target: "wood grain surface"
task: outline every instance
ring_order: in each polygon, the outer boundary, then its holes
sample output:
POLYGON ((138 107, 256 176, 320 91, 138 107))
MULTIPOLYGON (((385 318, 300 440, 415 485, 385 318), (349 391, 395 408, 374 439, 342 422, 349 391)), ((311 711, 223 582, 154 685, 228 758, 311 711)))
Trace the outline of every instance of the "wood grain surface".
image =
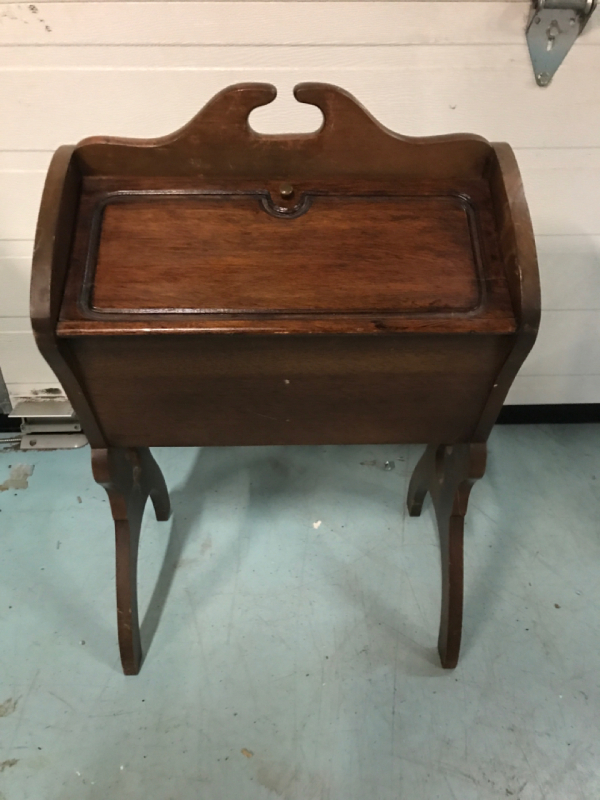
POLYGON ((513 345, 513 336, 427 334, 362 336, 340 335, 195 335, 76 337, 64 340, 72 359, 76 362, 109 442, 121 446, 314 444, 327 443, 344 444, 443 441, 469 441, 499 372, 513 345))
POLYGON ((348 311, 472 311, 482 302, 479 249, 474 243, 470 227, 471 207, 458 197, 314 197, 300 217, 275 216, 263 207, 260 197, 225 196, 218 198, 168 197, 159 201, 139 198, 108 204, 104 209, 91 305, 95 310, 185 309, 205 311, 333 312, 348 311))
POLYGON ((275 98, 273 86, 247 83, 222 91, 179 132, 154 140, 127 140, 98 137, 59 151, 50 169, 40 213, 31 294, 32 320, 41 352, 57 369, 93 446, 96 478, 108 489, 115 521, 121 656, 125 672, 136 673, 141 662, 136 586, 138 536, 144 501, 153 491, 163 518, 168 512, 164 482, 147 446, 337 444, 426 442, 430 445, 411 482, 410 511, 417 514, 426 490, 434 496, 442 548, 443 579, 440 649, 443 666, 454 667, 458 658, 462 617, 462 528, 470 484, 484 472, 486 440, 512 382, 538 333, 540 298, 534 238, 518 169, 510 147, 469 135, 413 140, 384 129, 345 91, 323 84, 302 84, 295 89, 296 99, 320 107, 325 121, 315 134, 265 138, 249 128, 248 113, 275 98))

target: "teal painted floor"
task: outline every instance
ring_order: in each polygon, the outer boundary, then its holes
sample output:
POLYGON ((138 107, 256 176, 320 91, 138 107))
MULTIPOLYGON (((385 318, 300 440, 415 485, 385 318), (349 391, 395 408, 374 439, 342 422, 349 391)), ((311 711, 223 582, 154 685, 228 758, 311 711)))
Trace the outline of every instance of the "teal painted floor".
POLYGON ((412 800, 571 800, 600 798, 600 426, 501 426, 492 433, 487 476, 474 487, 466 530, 466 596, 462 658, 455 672, 439 668, 436 651, 440 591, 438 547, 429 502, 421 519, 408 518, 404 504, 409 472, 423 448, 398 446, 154 450, 171 492, 174 517, 158 524, 147 510, 140 557, 140 579, 145 641, 152 641, 140 676, 126 679, 120 672, 115 627, 112 526, 106 497, 90 476, 89 450, 48 453, 0 453, 0 485, 10 486, 15 465, 32 465, 27 488, 0 491, 0 800, 412 800))

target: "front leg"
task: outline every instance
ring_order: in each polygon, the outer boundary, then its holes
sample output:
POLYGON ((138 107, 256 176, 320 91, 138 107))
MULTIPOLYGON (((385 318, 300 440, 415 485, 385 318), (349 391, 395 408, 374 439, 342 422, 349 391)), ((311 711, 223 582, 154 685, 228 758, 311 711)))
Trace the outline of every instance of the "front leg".
POLYGON ((142 660, 137 594, 137 561, 142 517, 147 497, 151 497, 158 520, 167 520, 171 512, 167 488, 161 471, 148 448, 110 448, 92 450, 92 467, 94 478, 107 492, 115 525, 116 547, 116 580, 118 633, 121 658, 124 674, 132 675, 138 674, 142 660))
POLYGON ((416 516, 420 514, 424 498, 428 491, 431 495, 435 511, 440 539, 442 576, 442 603, 438 649, 443 668, 454 668, 458 661, 462 629, 463 601, 463 543, 464 523, 470 491, 475 481, 484 475, 486 462, 486 443, 462 443, 450 446, 440 445, 429 445, 415 468, 410 484, 407 501, 410 516, 416 516))

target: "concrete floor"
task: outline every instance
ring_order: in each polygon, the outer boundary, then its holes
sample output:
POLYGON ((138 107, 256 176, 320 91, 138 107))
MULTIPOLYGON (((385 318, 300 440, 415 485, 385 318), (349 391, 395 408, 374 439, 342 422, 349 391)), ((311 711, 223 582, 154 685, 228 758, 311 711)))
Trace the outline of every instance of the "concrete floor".
POLYGON ((276 800, 482 800, 511 797, 523 800, 596 800, 600 793, 600 425, 498 427, 491 436, 488 474, 473 490, 466 532, 466 600, 462 658, 456 671, 442 671, 436 652, 440 589, 438 548, 429 503, 421 519, 408 519, 404 504, 409 472, 423 448, 394 446, 362 447, 155 450, 171 491, 174 515, 169 523, 157 523, 147 511, 139 559, 145 641, 152 640, 140 677, 127 679, 120 673, 115 628, 112 526, 106 497, 90 476, 89 451, 0 454, 0 485, 18 463, 35 466, 26 488, 0 492, 0 800, 276 800))

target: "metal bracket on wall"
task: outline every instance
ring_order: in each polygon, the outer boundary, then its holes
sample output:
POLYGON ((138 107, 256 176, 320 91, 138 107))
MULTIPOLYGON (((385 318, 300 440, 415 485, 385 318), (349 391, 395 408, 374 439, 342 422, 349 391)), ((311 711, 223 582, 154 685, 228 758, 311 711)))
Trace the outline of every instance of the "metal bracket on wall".
POLYGON ((8 416, 21 418, 21 435, 20 450, 29 450, 75 449, 87 445, 87 440, 69 402, 63 399, 46 399, 33 401, 23 401, 17 404, 8 416))
POLYGON ((597 0, 534 0, 526 30, 526 36, 536 81, 539 86, 544 87, 549 85, 555 73, 576 40, 587 24, 597 4, 597 0))

